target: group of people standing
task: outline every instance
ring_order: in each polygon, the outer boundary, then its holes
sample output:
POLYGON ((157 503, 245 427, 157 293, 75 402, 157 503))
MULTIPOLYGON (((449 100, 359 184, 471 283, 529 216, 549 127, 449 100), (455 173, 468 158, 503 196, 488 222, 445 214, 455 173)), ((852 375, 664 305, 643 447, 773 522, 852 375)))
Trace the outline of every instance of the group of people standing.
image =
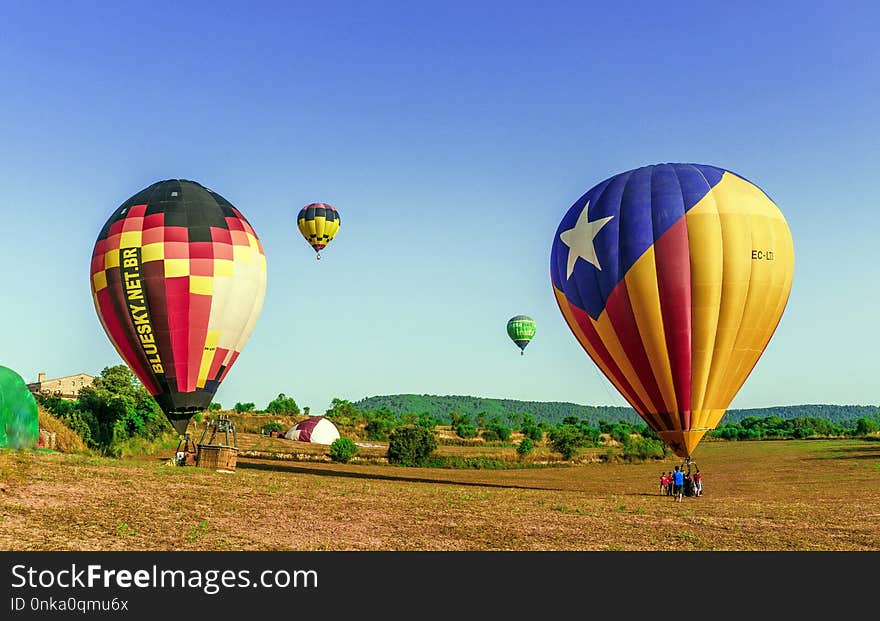
POLYGON ((660 495, 672 496, 675 502, 681 502, 684 496, 702 496, 702 476, 698 468, 695 469, 695 473, 691 475, 690 469, 685 473, 681 466, 675 466, 674 470, 668 473, 664 471, 660 477, 660 495))

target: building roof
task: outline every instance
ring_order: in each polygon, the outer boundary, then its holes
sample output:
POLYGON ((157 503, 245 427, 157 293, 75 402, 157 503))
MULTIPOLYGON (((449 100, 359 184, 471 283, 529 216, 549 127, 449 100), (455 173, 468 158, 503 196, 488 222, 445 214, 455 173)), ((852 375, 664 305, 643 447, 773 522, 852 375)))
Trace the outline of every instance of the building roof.
MULTIPOLYGON (((77 373, 69 375, 61 376, 53 378, 46 378, 41 381, 44 382, 56 381, 71 378, 82 376, 85 376, 92 379, 96 379, 96 377, 86 373, 77 373)), ((37 384, 42 382, 38 381, 31 383, 37 384)))

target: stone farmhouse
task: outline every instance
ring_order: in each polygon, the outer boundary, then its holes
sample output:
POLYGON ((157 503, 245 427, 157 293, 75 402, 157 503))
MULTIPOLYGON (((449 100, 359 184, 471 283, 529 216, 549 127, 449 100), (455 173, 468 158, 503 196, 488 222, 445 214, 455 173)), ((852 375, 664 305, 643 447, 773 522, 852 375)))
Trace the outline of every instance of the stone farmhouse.
POLYGON ((79 390, 86 386, 90 386, 94 381, 95 377, 84 373, 80 373, 57 378, 47 379, 45 372, 39 372, 37 382, 27 384, 28 389, 34 394, 40 394, 57 395, 64 399, 72 400, 78 397, 79 390))

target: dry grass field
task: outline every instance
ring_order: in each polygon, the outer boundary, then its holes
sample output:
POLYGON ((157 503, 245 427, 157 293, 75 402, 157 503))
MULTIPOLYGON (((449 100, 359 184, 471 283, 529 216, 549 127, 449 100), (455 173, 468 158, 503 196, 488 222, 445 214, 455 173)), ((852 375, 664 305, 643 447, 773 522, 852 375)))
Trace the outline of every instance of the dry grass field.
MULTIPOLYGON (((241 458, 234 474, 169 466, 159 457, 124 460, 54 453, 0 451, 0 548, 7 550, 824 550, 880 550, 880 442, 849 440, 766 441, 762 442, 703 442, 695 456, 704 475, 704 496, 676 503, 658 494, 658 475, 678 463, 677 459, 639 464, 601 463, 512 470, 458 470, 241 458)), ((251 444, 276 442, 256 435, 251 444)))

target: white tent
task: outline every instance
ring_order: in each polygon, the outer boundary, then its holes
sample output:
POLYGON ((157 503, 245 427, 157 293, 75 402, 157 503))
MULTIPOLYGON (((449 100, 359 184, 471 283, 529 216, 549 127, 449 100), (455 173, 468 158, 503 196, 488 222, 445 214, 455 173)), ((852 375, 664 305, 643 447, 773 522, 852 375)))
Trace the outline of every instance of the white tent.
POLYGON ((298 422, 284 433, 283 437, 288 439, 321 444, 329 445, 340 436, 339 432, 335 425, 329 420, 321 416, 314 416, 305 420, 298 422))

